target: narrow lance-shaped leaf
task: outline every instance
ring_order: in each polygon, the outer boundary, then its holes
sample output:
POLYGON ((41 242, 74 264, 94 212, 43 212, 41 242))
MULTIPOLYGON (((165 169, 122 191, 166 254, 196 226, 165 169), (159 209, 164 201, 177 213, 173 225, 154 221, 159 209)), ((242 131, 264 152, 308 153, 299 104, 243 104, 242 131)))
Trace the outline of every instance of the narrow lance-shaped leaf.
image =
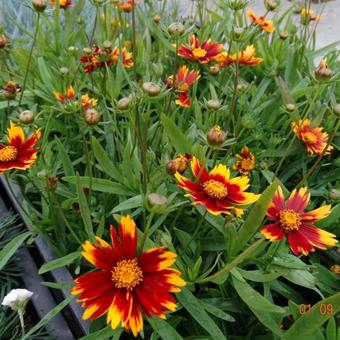
POLYGON ((52 261, 46 263, 41 266, 39 270, 39 274, 43 274, 49 271, 62 267, 66 266, 74 262, 74 260, 75 260, 80 257, 80 253, 78 252, 74 252, 65 256, 52 261))

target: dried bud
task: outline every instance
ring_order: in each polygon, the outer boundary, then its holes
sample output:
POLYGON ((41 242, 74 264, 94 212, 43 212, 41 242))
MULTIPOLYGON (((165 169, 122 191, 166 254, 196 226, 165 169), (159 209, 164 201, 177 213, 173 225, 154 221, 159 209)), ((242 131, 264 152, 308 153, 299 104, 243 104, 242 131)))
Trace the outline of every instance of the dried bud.
POLYGON ((210 145, 215 146, 220 146, 226 139, 226 132, 223 131, 220 126, 216 125, 214 126, 213 126, 207 134, 207 140, 210 145))
POLYGON ((6 85, 4 86, 3 87, 3 94, 6 99, 9 100, 15 99, 15 98, 17 94, 20 90, 20 86, 18 85, 13 81, 8 81, 6 85))
POLYGON ((247 129, 251 129, 255 128, 256 124, 256 120, 250 114, 246 114, 242 117, 241 122, 242 126, 247 129))
POLYGON ((177 156, 173 159, 167 162, 166 167, 168 174, 172 175, 178 172, 181 174, 187 169, 189 162, 190 158, 191 160, 191 155, 187 154, 183 155, 179 155, 177 156))
POLYGON ((46 9, 47 5, 47 1, 45 0, 32 0, 32 4, 34 9, 38 12, 42 12, 46 9))
POLYGON ((212 75, 217 75, 220 71, 220 67, 217 63, 216 65, 210 66, 209 69, 209 73, 212 75))
POLYGON ((334 265, 329 269, 334 273, 340 275, 340 265, 336 264, 334 265))
POLYGON ((166 197, 160 194, 156 193, 151 193, 147 196, 147 200, 146 205, 149 211, 154 213, 161 214, 165 211, 168 201, 166 197))
POLYGON ((179 36, 183 34, 185 30, 184 25, 181 23, 175 22, 177 23, 173 23, 168 26, 168 31, 171 35, 175 36, 179 36))
POLYGON ((65 74, 69 73, 69 69, 66 67, 61 67, 59 70, 59 71, 61 74, 62 75, 67 75, 65 74))
POLYGON ((144 92, 151 96, 156 96, 161 92, 161 88, 158 84, 151 82, 145 82, 144 84, 143 82, 142 88, 144 92))
POLYGON ((10 42, 8 38, 4 35, 2 35, 4 34, 0 35, 0 49, 2 49, 6 47, 9 43, 10 42))
POLYGON ((279 4, 274 0, 265 0, 264 3, 265 6, 268 11, 273 11, 277 8, 279 4))
POLYGON ((106 49, 110 49, 112 46, 112 42, 108 40, 105 40, 103 43, 103 48, 106 49))
POLYGON ((120 99, 117 103, 117 108, 120 110, 127 110, 129 107, 131 103, 132 99, 130 96, 128 97, 124 97, 120 99))
POLYGON ((219 100, 215 99, 210 99, 212 100, 207 101, 207 105, 208 109, 214 110, 218 110, 221 106, 221 102, 219 100))
POLYGON ((333 109, 333 111, 336 115, 340 116, 340 104, 336 104, 333 109))
POLYGON ((161 16, 159 15, 154 15, 153 20, 157 25, 160 21, 161 19, 161 16))
POLYGON ((19 118, 21 123, 24 124, 31 124, 34 120, 35 116, 33 112, 29 110, 26 110, 20 113, 20 118, 19 118))
POLYGON ((286 106, 286 110, 289 112, 294 112, 296 110, 296 106, 293 104, 292 103, 288 103, 286 106))
POLYGON ((329 193, 329 197, 334 200, 336 200, 340 199, 340 190, 336 189, 332 189, 329 193))
POLYGON ((85 113, 85 120, 88 125, 94 125, 98 124, 101 120, 101 115, 97 110, 93 109, 87 109, 85 113))
POLYGON ((47 179, 48 190, 52 191, 53 193, 56 189, 58 184, 58 177, 54 176, 49 176, 47 179))
POLYGON ((284 30, 280 32, 280 37, 282 40, 286 40, 288 38, 289 34, 287 31, 284 30))
POLYGON ((333 75, 334 74, 332 70, 328 67, 327 58, 324 58, 320 63, 316 70, 315 69, 315 74, 318 79, 326 79, 332 77, 333 75))

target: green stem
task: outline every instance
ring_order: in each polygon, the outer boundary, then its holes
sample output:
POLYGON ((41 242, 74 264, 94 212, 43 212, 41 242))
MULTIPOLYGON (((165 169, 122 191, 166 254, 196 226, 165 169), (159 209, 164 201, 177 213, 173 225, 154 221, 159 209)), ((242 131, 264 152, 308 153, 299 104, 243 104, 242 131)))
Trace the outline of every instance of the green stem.
POLYGON ((18 309, 18 313, 21 327, 22 331, 22 337, 26 336, 25 335, 25 326, 24 322, 23 311, 22 309, 18 309))
POLYGON ((36 25, 33 39, 31 47, 29 54, 28 61, 24 77, 23 85, 21 90, 20 99, 19 97, 18 107, 20 107, 25 89, 28 77, 29 69, 31 63, 33 52, 33 51, 36 41, 39 28, 40 18, 40 14, 38 11, 37 21, 36 25))
POLYGON ((143 252, 144 247, 149 231, 151 225, 155 214, 152 210, 150 214, 148 217, 146 226, 144 232, 143 238, 142 240, 140 250, 141 248, 141 252, 143 252))

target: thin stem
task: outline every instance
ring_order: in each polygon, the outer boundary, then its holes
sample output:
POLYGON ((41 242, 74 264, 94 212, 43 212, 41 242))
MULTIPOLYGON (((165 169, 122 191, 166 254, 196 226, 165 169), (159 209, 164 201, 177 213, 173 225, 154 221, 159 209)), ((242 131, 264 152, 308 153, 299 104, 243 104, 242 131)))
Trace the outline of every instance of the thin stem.
POLYGON ((89 45, 92 46, 95 33, 97 27, 98 17, 98 6, 96 6, 95 19, 91 35, 89 41, 89 45))
POLYGON ((20 99, 19 97, 18 107, 20 107, 25 89, 28 77, 29 69, 31 63, 33 52, 33 51, 36 41, 39 28, 40 17, 40 13, 38 11, 37 21, 36 25, 33 39, 31 47, 29 54, 28 61, 24 77, 23 85, 21 90, 20 99))
POLYGON ((22 337, 26 336, 25 335, 25 326, 24 322, 23 311, 22 309, 18 309, 18 313, 21 327, 22 331, 22 337))
POLYGON ((153 220, 155 214, 152 210, 150 214, 148 217, 146 226, 144 232, 143 238, 142 240, 140 250, 141 248, 141 252, 143 252, 143 250, 149 230, 153 220))

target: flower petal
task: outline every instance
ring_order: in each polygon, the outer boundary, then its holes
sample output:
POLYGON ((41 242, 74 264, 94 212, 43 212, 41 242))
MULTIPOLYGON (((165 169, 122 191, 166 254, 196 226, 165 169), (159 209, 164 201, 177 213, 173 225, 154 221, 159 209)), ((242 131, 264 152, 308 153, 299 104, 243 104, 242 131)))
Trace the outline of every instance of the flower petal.
POLYGON ((303 213, 300 215, 301 219, 301 221, 306 222, 315 222, 325 218, 330 215, 331 211, 331 206, 329 205, 324 205, 314 210, 303 213))
POLYGON ((282 239, 285 235, 285 231, 277 224, 267 224, 269 225, 265 225, 261 230, 261 232, 265 237, 271 241, 277 241, 282 239))
POLYGON ((312 245, 321 249, 325 249, 328 247, 332 247, 336 245, 338 241, 336 239, 336 235, 335 235, 324 230, 316 227, 317 226, 302 224, 300 230, 299 230, 312 245))
POLYGON ((302 213, 307 206, 309 202, 310 198, 310 194, 308 192, 307 188, 300 188, 299 190, 295 189, 292 192, 288 199, 287 204, 287 209, 291 209, 298 213, 302 213))
POLYGON ((288 241, 291 249, 293 253, 297 256, 301 253, 306 256, 310 253, 308 252, 314 252, 315 250, 313 246, 304 235, 302 232, 298 231, 292 231, 288 232, 288 241))

